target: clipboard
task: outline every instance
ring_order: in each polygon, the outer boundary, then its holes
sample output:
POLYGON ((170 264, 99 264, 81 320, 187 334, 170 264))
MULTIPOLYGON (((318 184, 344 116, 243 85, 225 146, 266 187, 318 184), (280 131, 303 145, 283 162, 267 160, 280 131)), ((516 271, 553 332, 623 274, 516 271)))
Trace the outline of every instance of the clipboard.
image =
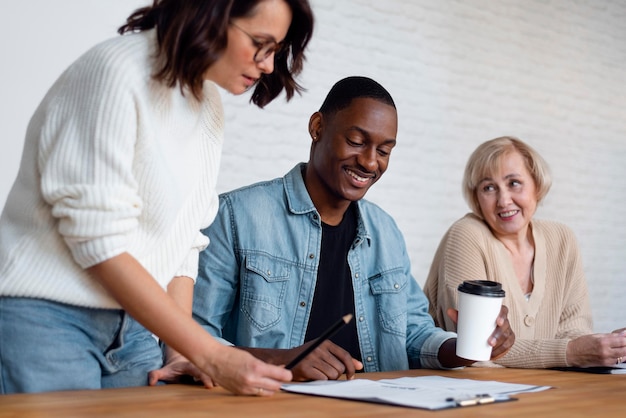
POLYGON ((507 395, 501 395, 493 396, 489 394, 479 394, 470 397, 452 398, 447 398, 446 401, 454 403, 450 408, 457 407, 463 407, 483 405, 485 404, 503 402, 514 401, 518 398, 512 398, 507 395))
POLYGON ((567 367, 555 367, 551 368, 552 370, 563 371, 568 371, 589 373, 598 374, 626 374, 626 366, 620 366, 604 366, 582 367, 577 367, 573 366, 567 367))
POLYGON ((549 386, 537 386, 495 382, 489 382, 433 376, 391 379, 377 381, 364 379, 356 379, 348 381, 319 381, 284 384, 282 390, 295 393, 390 405, 430 410, 438 410, 487 405, 518 400, 510 396, 519 393, 534 392, 549 389, 549 386), (477 394, 468 388, 479 390, 487 387, 491 392, 482 392, 477 394))

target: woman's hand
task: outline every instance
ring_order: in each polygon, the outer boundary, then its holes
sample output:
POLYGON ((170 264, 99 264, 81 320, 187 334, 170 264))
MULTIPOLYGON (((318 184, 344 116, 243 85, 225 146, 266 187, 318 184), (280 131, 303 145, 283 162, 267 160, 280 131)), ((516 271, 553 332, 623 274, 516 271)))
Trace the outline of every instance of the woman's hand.
POLYGON ((218 344, 212 349, 207 363, 203 365, 197 364, 198 368, 203 370, 206 375, 196 375, 206 386, 208 381, 220 386, 236 394, 247 395, 269 396, 280 390, 281 385, 292 380, 292 372, 283 367, 272 365, 256 358, 251 354, 235 347, 218 344))
POLYGON ((605 334, 592 334, 579 337, 570 341, 567 346, 566 355, 567 361, 569 365, 579 367, 608 366, 613 366, 619 363, 626 361, 626 329, 622 328, 611 333, 605 334))
POLYGON ((212 365, 214 372, 210 373, 203 373, 200 369, 179 353, 168 348, 166 352, 167 359, 164 368, 149 372, 149 385, 156 385, 158 381, 173 382, 181 382, 186 375, 190 377, 196 382, 201 382, 207 388, 222 386, 235 394, 269 396, 279 390, 282 383, 290 381, 292 377, 291 372, 281 367, 271 365, 257 359, 249 353, 231 346, 221 346, 220 354, 216 353, 211 358, 216 361, 217 365, 212 365))

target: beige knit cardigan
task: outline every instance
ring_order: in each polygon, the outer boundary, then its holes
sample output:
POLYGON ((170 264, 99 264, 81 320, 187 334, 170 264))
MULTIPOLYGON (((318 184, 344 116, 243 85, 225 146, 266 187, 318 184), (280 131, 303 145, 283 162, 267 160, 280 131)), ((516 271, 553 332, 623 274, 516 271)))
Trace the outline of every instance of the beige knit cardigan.
POLYGON ((508 367, 533 368, 544 368, 568 365, 566 361, 566 348, 569 341, 578 336, 592 333, 592 318, 584 272, 577 242, 572 230, 560 223, 541 220, 532 220, 530 228, 535 243, 534 276, 534 288, 528 301, 517 281, 510 256, 504 245, 493 235, 485 222, 473 214, 468 214, 452 225, 443 238, 435 255, 424 289, 430 303, 429 311, 439 326, 450 331, 455 331, 456 327, 446 313, 447 308, 457 306, 457 286, 465 280, 491 280, 501 283, 506 293, 504 303, 509 309, 508 319, 516 336, 514 347, 496 363, 508 367))

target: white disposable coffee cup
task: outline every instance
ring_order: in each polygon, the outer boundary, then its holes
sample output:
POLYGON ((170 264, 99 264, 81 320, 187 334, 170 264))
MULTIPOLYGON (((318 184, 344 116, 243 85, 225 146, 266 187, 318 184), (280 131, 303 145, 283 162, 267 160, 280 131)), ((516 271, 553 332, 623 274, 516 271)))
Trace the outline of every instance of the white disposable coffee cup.
POLYGON ((458 286, 458 310, 456 354, 460 357, 471 360, 480 361, 490 360, 492 348, 487 342, 496 327, 496 320, 500 311, 505 293, 500 283, 483 280, 468 280, 458 286))

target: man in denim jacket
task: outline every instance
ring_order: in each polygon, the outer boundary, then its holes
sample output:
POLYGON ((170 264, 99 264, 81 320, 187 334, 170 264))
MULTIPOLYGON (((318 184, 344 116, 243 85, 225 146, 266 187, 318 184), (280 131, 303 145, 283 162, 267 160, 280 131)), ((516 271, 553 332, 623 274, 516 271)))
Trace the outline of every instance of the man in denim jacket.
MULTIPOLYGON (((276 364, 287 364, 330 325, 347 313, 354 313, 354 319, 330 340, 315 350, 293 369, 294 380, 335 379, 345 373, 349 379, 360 369, 369 372, 421 368, 452 368, 472 363, 455 355, 456 335, 436 327, 428 313, 428 301, 412 275, 403 236, 392 218, 378 206, 363 199, 366 192, 385 173, 391 152, 396 143, 397 113, 393 99, 381 85, 366 77, 350 77, 340 81, 333 87, 319 111, 310 116, 309 129, 312 140, 309 162, 297 165, 282 178, 255 184, 221 195, 218 217, 206 231, 211 245, 201 254, 199 276, 195 285, 193 310, 194 318, 213 335, 251 352, 263 360, 276 364)), ((491 340, 494 358, 503 355, 515 340, 503 307, 491 340)), ((209 378, 179 366, 177 371, 196 375, 196 380, 209 378)))

